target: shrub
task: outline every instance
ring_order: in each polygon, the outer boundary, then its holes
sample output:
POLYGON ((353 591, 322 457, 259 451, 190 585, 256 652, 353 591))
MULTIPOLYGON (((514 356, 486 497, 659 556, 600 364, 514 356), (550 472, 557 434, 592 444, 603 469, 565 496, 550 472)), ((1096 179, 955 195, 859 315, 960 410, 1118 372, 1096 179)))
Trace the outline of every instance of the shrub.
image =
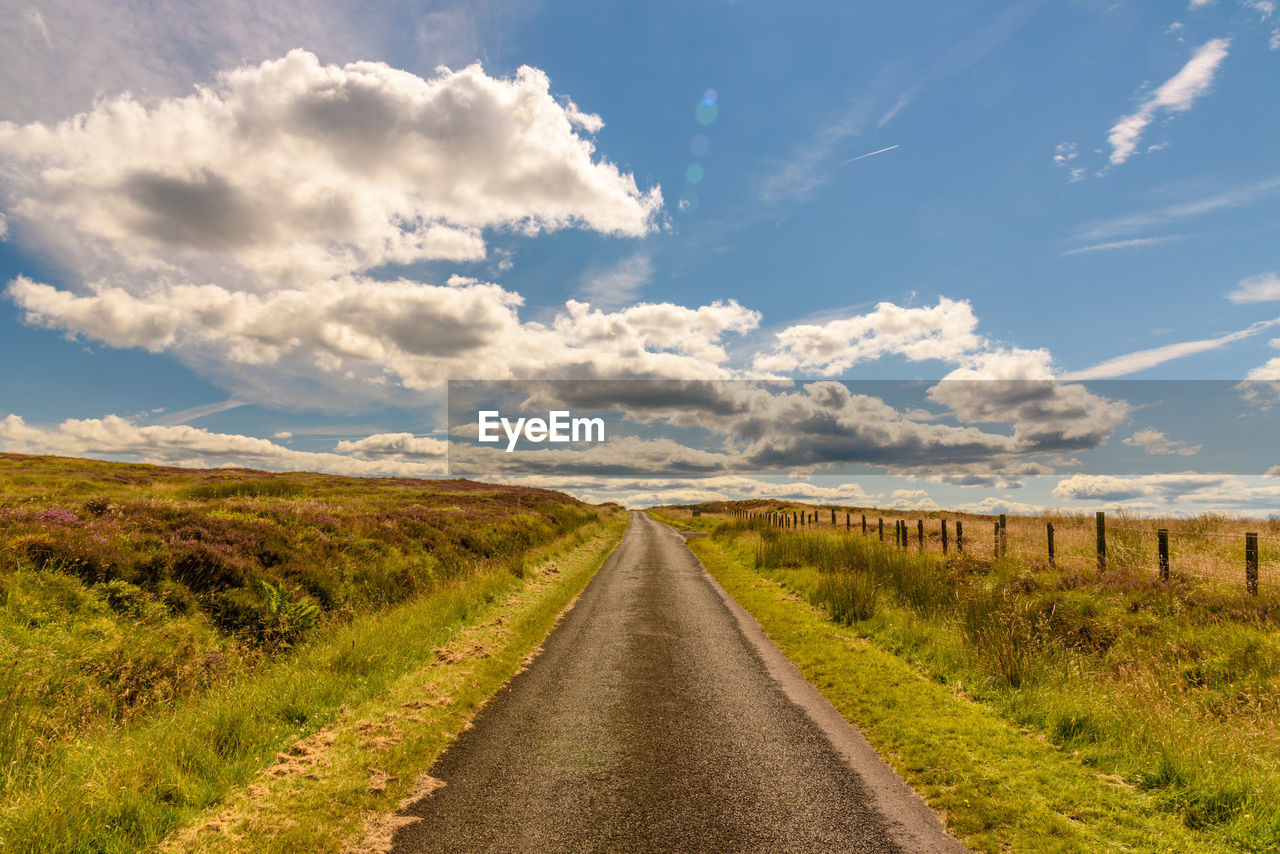
POLYGON ((87 500, 83 505, 86 513, 95 516, 102 516, 110 511, 110 503, 107 498, 99 496, 87 500))
POLYGON ((115 579, 96 586, 96 590, 103 600, 112 611, 125 616, 142 617, 147 615, 153 604, 142 589, 131 583, 119 579, 115 579))
POLYGON ((296 643, 316 624, 320 613, 319 606, 304 597, 297 600, 290 600, 284 592, 267 582, 262 581, 263 605, 261 622, 259 633, 264 640, 286 646, 296 643))
POLYGON ((246 586, 249 580, 249 572, 243 560, 237 560, 226 546, 200 541, 190 541, 175 547, 172 566, 173 574, 193 590, 199 592, 217 589, 238 588, 246 586))
POLYGON ((155 588, 157 598, 168 610, 172 614, 177 616, 191 614, 198 606, 198 601, 188 588, 180 582, 166 580, 158 583, 155 588))
POLYGON ((810 566, 824 572, 844 572, 859 570, 869 574, 881 589, 893 591, 901 602, 923 615, 934 614, 954 602, 954 594, 941 564, 932 557, 887 548, 879 543, 838 534, 798 532, 762 537, 756 555, 757 566, 765 569, 810 566))
POLYGON ((961 624, 966 638, 977 654, 998 679, 1010 687, 1019 688, 1034 682, 1041 674, 1048 651, 1044 628, 1044 614, 1035 602, 1009 595, 1006 591, 976 591, 965 599, 961 612, 961 624))
POLYGON ((525 554, 524 550, 511 550, 502 558, 501 563, 504 568, 517 578, 524 578, 526 573, 525 554))
POLYGON ((259 497, 294 497, 302 494, 302 486, 282 479, 264 479, 260 480, 236 480, 193 485, 182 489, 179 493, 180 497, 192 500, 259 497))
POLYGON ((225 631, 258 636, 260 627, 266 622, 264 604, 261 598, 246 588, 234 588, 215 592, 206 600, 206 609, 217 626, 225 631))
POLYGON ((855 570, 847 572, 830 572, 822 574, 814 595, 815 604, 826 605, 834 621, 847 625, 874 617, 879 593, 879 585, 869 573, 855 570))
POLYGON ((26 558, 34 568, 42 570, 65 572, 76 576, 89 583, 105 581, 114 576, 115 564, 110 553, 98 544, 89 542, 78 536, 73 538, 57 533, 41 533, 16 538, 13 543, 15 551, 26 558))

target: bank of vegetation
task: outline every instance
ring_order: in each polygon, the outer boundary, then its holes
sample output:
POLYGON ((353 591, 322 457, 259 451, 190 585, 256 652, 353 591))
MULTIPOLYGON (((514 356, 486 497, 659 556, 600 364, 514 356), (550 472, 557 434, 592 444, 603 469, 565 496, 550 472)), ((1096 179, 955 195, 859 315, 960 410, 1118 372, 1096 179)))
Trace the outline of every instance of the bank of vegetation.
MULTIPOLYGON (((557 560, 574 555, 581 584, 626 523, 618 508, 589 506, 557 492, 459 481, 379 480, 233 470, 206 471, 0 454, 0 851, 137 851, 152 845, 270 766, 278 751, 334 722, 343 710, 371 700, 414 669, 432 665, 454 636, 498 609, 527 605, 517 594, 557 560)), ((532 624, 502 642, 530 649, 547 627, 532 624)), ((485 698, 479 682, 450 700, 472 708, 485 698)), ((495 671, 486 690, 502 683, 495 671)))
POLYGON ((1280 851, 1280 596, 1266 587, 1254 597, 1241 586, 1176 573, 1166 582, 1145 567, 1055 568, 1010 556, 1004 558, 904 549, 844 530, 780 530, 759 518, 737 518, 704 510, 699 519, 669 510, 659 517, 713 532, 690 543, 711 570, 851 721, 943 812, 954 831, 978 850, 1199 850, 1280 851))

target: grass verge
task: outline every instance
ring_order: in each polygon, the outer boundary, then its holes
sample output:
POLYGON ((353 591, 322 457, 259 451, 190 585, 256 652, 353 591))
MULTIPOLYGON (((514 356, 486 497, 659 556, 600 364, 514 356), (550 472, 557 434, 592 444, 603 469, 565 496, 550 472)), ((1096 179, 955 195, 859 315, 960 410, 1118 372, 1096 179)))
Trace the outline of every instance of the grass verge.
POLYGON ((299 646, 295 653, 133 726, 124 727, 65 751, 29 784, 9 794, 0 810, 0 837, 5 852, 134 852, 164 842, 164 850, 281 852, 358 850, 368 822, 414 788, 419 770, 426 769, 488 698, 514 673, 597 570, 626 527, 625 515, 580 528, 573 536, 529 551, 523 578, 503 568, 481 573, 395 608, 363 616, 299 646))
MULTIPOLYGON (((753 571, 758 544, 747 537, 699 538, 689 544, 713 576, 760 622, 766 633, 848 720, 858 726, 883 757, 943 815, 950 830, 974 850, 1045 852, 1164 852, 1249 850, 1210 833, 1197 832, 1157 794, 1141 790, 1121 776, 1087 765, 1073 743, 1055 746, 1046 735, 1016 721, 995 703, 976 701, 962 686, 940 679, 932 668, 910 661, 862 635, 868 624, 852 614, 849 627, 832 621, 830 611, 797 596, 795 587, 753 571)), ((915 625, 920 648, 931 645, 937 626, 906 612, 902 626, 915 625)), ((720 519, 688 519, 682 527, 712 528, 720 519)), ((885 595, 877 621, 894 607, 885 595)))

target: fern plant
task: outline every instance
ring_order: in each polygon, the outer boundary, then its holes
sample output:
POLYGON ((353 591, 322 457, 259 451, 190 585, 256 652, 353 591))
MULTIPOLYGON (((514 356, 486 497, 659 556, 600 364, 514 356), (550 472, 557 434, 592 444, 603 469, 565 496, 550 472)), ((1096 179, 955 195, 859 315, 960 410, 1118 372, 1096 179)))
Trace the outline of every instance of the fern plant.
POLYGON ((292 601, 284 591, 265 581, 260 581, 263 593, 264 608, 263 621, 263 638, 289 647, 307 633, 317 622, 320 612, 320 607, 306 597, 292 601))

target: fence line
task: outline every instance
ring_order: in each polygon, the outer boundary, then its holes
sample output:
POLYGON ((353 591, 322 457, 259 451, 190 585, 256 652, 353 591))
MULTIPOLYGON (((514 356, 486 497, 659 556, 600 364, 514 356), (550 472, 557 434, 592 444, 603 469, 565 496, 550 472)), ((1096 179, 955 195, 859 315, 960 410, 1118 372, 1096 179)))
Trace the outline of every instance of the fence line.
POLYGON ((766 510, 735 509, 729 514, 745 519, 758 519, 777 528, 841 531, 851 536, 862 536, 888 544, 885 528, 892 526, 894 547, 918 551, 933 550, 945 556, 970 556, 997 559, 1012 556, 1035 565, 1042 562, 1052 569, 1108 571, 1117 568, 1150 570, 1163 580, 1180 575, 1236 584, 1242 581, 1248 594, 1257 595, 1260 587, 1276 588, 1280 581, 1271 570, 1280 560, 1280 537, 1264 536, 1255 531, 1236 532, 1179 530, 1161 519, 1162 528, 1109 523, 1104 512, 1097 513, 1091 526, 1087 517, 1015 517, 1011 521, 1004 513, 988 518, 992 527, 976 536, 964 531, 962 519, 912 518, 893 513, 872 518, 846 510, 842 521, 834 508, 826 512, 788 509, 766 510), (954 520, 954 539, 948 526, 954 520))

